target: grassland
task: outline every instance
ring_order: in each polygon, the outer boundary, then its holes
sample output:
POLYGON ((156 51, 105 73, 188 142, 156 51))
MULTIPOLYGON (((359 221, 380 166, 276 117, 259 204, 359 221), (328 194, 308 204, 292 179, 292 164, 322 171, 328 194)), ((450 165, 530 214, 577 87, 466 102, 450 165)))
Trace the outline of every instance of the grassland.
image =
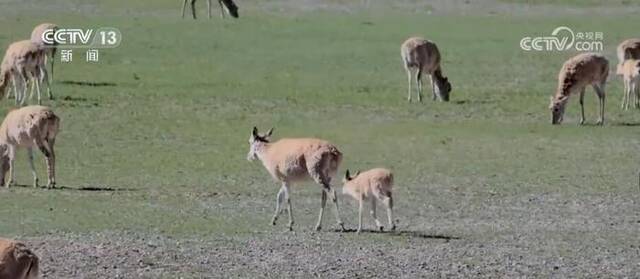
MULTIPOLYGON (((461 276, 470 277, 637 276, 638 264, 639 191, 638 180, 640 113, 619 111, 622 81, 612 74, 608 88, 606 126, 577 126, 579 107, 573 98, 562 126, 551 126, 547 106, 562 62, 575 53, 526 53, 517 46, 523 36, 548 34, 558 25, 605 34, 605 55, 615 64, 615 45, 624 38, 637 37, 634 10, 594 17, 589 3, 583 13, 555 16, 532 13, 475 13, 451 16, 423 10, 424 4, 409 2, 388 7, 378 3, 373 8, 342 11, 304 0, 305 8, 289 4, 241 2, 241 20, 204 19, 203 8, 197 21, 179 19, 179 1, 61 1, 35 2, 10 1, 0 3, 0 45, 26 37, 37 23, 49 21, 66 26, 95 27, 112 26, 120 29, 125 39, 119 48, 101 51, 99 64, 84 63, 84 53, 76 52, 73 63, 57 63, 55 89, 56 100, 48 102, 62 118, 62 130, 57 141, 59 190, 34 189, 26 186, 0 190, 0 235, 29 241, 43 260, 43 275, 50 278, 267 277, 373 277, 461 276), (284 223, 274 228, 269 223, 278 187, 259 164, 245 161, 251 127, 275 128, 275 137, 313 136, 328 139, 338 145, 346 156, 341 170, 385 166, 395 170, 398 232, 394 234, 333 233, 333 215, 325 219, 325 232, 311 232, 319 205, 319 188, 312 184, 298 185, 293 192, 297 233, 286 233, 284 223), (437 42, 444 56, 443 69, 453 84, 451 103, 406 103, 406 79, 399 57, 399 44, 410 35, 423 35, 437 42), (81 86, 77 82, 109 83, 114 86, 81 86)), ((356 204, 341 198, 342 215, 352 229, 356 223, 356 204)), ((19 153, 18 183, 30 184, 26 152, 19 153)), ((588 124, 596 123, 597 99, 590 89, 586 98, 588 124)), ((1 115, 12 107, 12 100, 0 102, 1 115)), ((504 4, 486 1, 489 10, 504 4)), ((343 3, 328 0, 330 7, 340 7, 343 3)), ((43 163, 38 172, 44 177, 43 163)))

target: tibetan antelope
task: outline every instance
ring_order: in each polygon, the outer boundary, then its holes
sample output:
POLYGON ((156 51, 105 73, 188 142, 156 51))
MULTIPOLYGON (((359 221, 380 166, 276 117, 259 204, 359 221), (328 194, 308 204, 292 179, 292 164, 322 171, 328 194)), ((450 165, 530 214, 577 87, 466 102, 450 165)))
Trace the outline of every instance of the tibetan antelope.
POLYGON ((277 195, 275 213, 272 219, 272 224, 275 225, 281 210, 283 201, 286 201, 289 219, 288 228, 292 231, 294 222, 290 195, 292 184, 306 180, 310 178, 322 186, 321 193, 321 205, 318 219, 315 229, 320 231, 322 223, 324 209, 328 194, 335 207, 335 214, 338 226, 344 231, 344 226, 340 217, 336 192, 331 186, 331 180, 335 175, 342 159, 342 154, 335 145, 323 140, 311 138, 284 138, 274 142, 269 141, 274 129, 269 130, 266 134, 260 134, 255 126, 249 139, 249 151, 247 157, 248 161, 260 160, 271 176, 282 184, 281 188, 277 195))
POLYGON ((39 25, 34 28, 31 34, 31 41, 39 46, 43 51, 45 55, 44 58, 44 64, 46 65, 47 60, 50 60, 50 75, 48 72, 46 67, 42 67, 42 70, 40 74, 40 84, 44 81, 47 85, 48 95, 49 99, 53 99, 51 85, 53 82, 55 54, 56 56, 57 49, 55 44, 51 44, 45 43, 43 39, 43 35, 46 31, 50 30, 54 32, 60 28, 56 25, 51 23, 44 23, 39 25))
POLYGON ((552 114, 552 124, 559 124, 562 122, 565 109, 570 96, 575 92, 579 92, 580 96, 581 116, 580 124, 584 124, 585 120, 584 111, 584 97, 586 86, 591 85, 595 91, 599 99, 600 109, 600 117, 597 123, 600 125, 604 125, 605 93, 605 86, 609 71, 609 62, 604 56, 594 53, 583 53, 575 56, 566 61, 563 65, 558 76, 558 85, 555 96, 551 96, 551 101, 549 107, 552 114))
POLYGON ((345 176, 343 180, 343 193, 351 196, 359 202, 359 215, 357 232, 360 233, 362 229, 363 209, 365 201, 370 200, 371 204, 370 213, 375 222, 377 228, 381 231, 383 230, 383 224, 377 219, 376 212, 376 200, 383 203, 387 210, 388 223, 391 230, 395 230, 396 227, 393 220, 393 205, 392 190, 394 179, 392 172, 390 170, 382 168, 376 168, 362 173, 358 171, 354 176, 350 176, 349 170, 346 170, 345 176))
POLYGON ((640 108, 640 60, 633 59, 625 60, 619 72, 623 76, 624 84, 624 91, 621 108, 625 110, 629 110, 629 104, 631 103, 631 99, 634 98, 634 108, 640 108))
POLYGON ((449 101, 451 89, 452 89, 447 77, 443 76, 442 69, 440 64, 441 60, 441 55, 435 43, 425 39, 417 37, 411 37, 404 42, 401 46, 401 55, 408 78, 408 101, 411 102, 412 96, 412 84, 414 79, 417 85, 418 101, 422 103, 422 77, 424 73, 430 75, 433 101, 438 98, 442 101, 449 101))
POLYGON ((640 38, 631 38, 633 39, 628 39, 620 43, 617 48, 617 53, 618 63, 616 73, 622 76, 622 66, 625 60, 632 59, 640 59, 640 38))
POLYGON ((39 268, 39 260, 37 256, 22 243, 12 240, 4 239, 0 239, 0 278, 9 279, 34 279, 38 278, 39 268))
MULTIPOLYGON (((224 18, 225 16, 225 11, 235 18, 239 18, 238 8, 236 4, 231 0, 217 0, 221 10, 221 17, 224 18)), ((196 0, 187 0, 183 0, 182 13, 182 19, 185 15, 185 11, 188 1, 189 1, 193 19, 196 19, 196 10, 195 6, 196 0)), ((208 18, 211 18, 211 0, 207 0, 208 14, 208 18)))
POLYGON ((23 147, 27 149, 28 153, 29 162, 33 177, 33 183, 34 187, 38 187, 38 180, 33 160, 33 146, 37 146, 45 156, 47 167, 48 179, 47 188, 55 188, 55 159, 54 144, 59 128, 59 119, 50 108, 41 106, 27 106, 9 112, 0 126, 0 185, 4 185, 6 172, 9 171, 9 181, 5 186, 15 185, 15 158, 16 152, 19 147, 23 147))
MULTIPOLYGON (((27 98, 27 91, 30 83, 32 84, 31 95, 35 86, 38 96, 38 104, 41 104, 40 75, 46 71, 44 61, 45 54, 39 46, 29 40, 22 40, 11 44, 7 49, 4 57, 0 66, 0 75, 4 84, 0 86, 6 88, 10 78, 13 85, 13 89, 16 99, 16 104, 24 105, 27 98)), ((2 91, 0 93, 4 94, 6 92, 2 91)))

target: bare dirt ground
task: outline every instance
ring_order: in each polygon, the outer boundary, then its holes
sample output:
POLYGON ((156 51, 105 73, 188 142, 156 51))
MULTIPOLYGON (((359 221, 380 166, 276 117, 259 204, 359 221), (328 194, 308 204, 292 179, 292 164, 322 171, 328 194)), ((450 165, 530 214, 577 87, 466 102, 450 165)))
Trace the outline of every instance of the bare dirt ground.
MULTIPOLYGON (((297 232, 285 232, 282 225, 242 235, 178 239, 135 233, 64 234, 25 239, 39 255, 43 255, 42 278, 274 278, 291 277, 350 278, 483 277, 487 278, 506 277, 599 277, 634 278, 640 271, 639 217, 637 197, 607 196, 566 197, 550 194, 525 197, 489 197, 485 201, 455 208, 455 204, 465 204, 464 200, 451 201, 418 210, 402 210, 405 216, 399 216, 399 222, 411 220, 411 224, 401 224, 398 231, 389 233, 368 232, 358 235, 351 231, 342 233, 326 227, 323 232, 312 232, 307 224, 297 225, 297 232), (446 215, 457 215, 457 221, 450 220, 446 215), (614 246, 608 239, 616 239, 614 246)), ((352 217, 354 212, 346 209, 345 218, 352 217)))

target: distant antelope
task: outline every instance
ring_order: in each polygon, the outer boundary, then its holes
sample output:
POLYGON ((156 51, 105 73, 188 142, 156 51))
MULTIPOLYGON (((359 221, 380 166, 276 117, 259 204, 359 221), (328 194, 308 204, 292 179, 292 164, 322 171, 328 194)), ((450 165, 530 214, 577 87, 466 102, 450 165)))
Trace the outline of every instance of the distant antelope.
POLYGON ((618 63, 616 73, 622 76, 622 66, 624 62, 628 59, 640 59, 640 38, 631 38, 633 39, 628 39, 622 42, 618 45, 617 50, 618 63))
POLYGON ((395 225, 393 221, 393 213, 392 215, 393 205, 392 190, 394 179, 392 172, 383 168, 376 168, 362 173, 358 172, 352 177, 347 169, 343 181, 343 193, 351 196, 359 202, 359 215, 357 232, 360 233, 362 229, 363 209, 365 201, 371 200, 371 215, 378 229, 382 232, 383 228, 382 223, 377 219, 376 212, 376 199, 384 204, 387 210, 388 223, 391 230, 395 230, 395 225))
MULTIPOLYGON (((40 81, 40 76, 44 71, 45 75, 44 79, 48 82, 46 75, 46 71, 44 61, 45 54, 39 46, 29 40, 22 40, 11 44, 7 49, 4 57, 0 66, 0 75, 5 85, 0 84, 0 88, 6 88, 10 77, 13 84, 14 92, 16 96, 16 104, 25 104, 29 82, 35 87, 38 95, 38 104, 41 104, 40 81), (20 84, 20 90, 17 89, 20 84)), ((0 93, 4 94, 5 90, 0 93)))
MULTIPOLYGON (((225 16, 225 9, 232 17, 237 18, 239 17, 238 8, 236 4, 231 0, 218 0, 219 5, 221 10, 221 17, 224 18, 225 16)), ((196 0, 187 0, 183 0, 182 13, 182 17, 184 19, 186 6, 188 1, 189 1, 193 19, 196 19, 196 11, 195 4, 196 0)), ((208 14, 208 18, 211 18, 211 0, 207 0, 208 14)))
POLYGON ((624 92, 622 101, 621 108, 628 111, 630 101, 633 96, 634 100, 634 108, 640 108, 640 60, 632 59, 627 59, 623 64, 619 72, 623 75, 624 83, 624 92))
POLYGON ((331 180, 335 175, 342 159, 342 154, 335 145, 323 140, 311 138, 284 138, 274 142, 269 142, 273 129, 269 130, 266 134, 260 134, 255 126, 248 141, 250 146, 247 159, 251 161, 259 159, 272 177, 283 185, 277 195, 275 213, 272 219, 272 224, 275 225, 281 210, 282 202, 286 200, 289 218, 288 230, 293 230, 294 222, 290 197, 291 185, 296 182, 300 182, 310 178, 315 182, 322 185, 321 196, 321 204, 319 216, 315 229, 320 231, 325 207, 328 194, 334 204, 337 224, 344 231, 344 226, 339 213, 336 191, 331 187, 331 180))
POLYGON ((23 147, 27 148, 29 161, 33 177, 33 183, 34 187, 38 187, 38 180, 33 160, 33 146, 37 146, 45 156, 46 159, 48 178, 47 188, 55 188, 55 159, 54 144, 59 128, 59 119, 50 108, 41 106, 27 106, 9 112, 0 126, 0 185, 5 185, 5 176, 7 171, 9 171, 9 181, 5 187, 15 184, 15 157, 16 151, 19 147, 23 147))
POLYGON ((555 96, 551 96, 551 101, 549 108, 552 113, 552 124, 559 124, 562 122, 565 108, 571 94, 575 92, 580 92, 581 117, 580 124, 584 124, 585 120, 584 111, 584 95, 586 86, 591 84, 600 100, 600 117, 597 123, 601 125, 604 124, 605 90, 605 86, 609 71, 609 62, 604 56, 594 53, 583 53, 575 56, 566 61, 563 65, 558 76, 558 85, 555 96))
POLYGON ((42 37, 45 31, 50 30, 54 32, 60 28, 56 25, 51 23, 44 23, 35 27, 31 34, 31 41, 39 46, 43 51, 45 55, 44 58, 45 59, 44 64, 46 65, 47 60, 50 60, 50 76, 47 71, 46 67, 43 67, 41 72, 40 79, 41 84, 44 80, 47 84, 47 86, 49 99, 53 99, 51 84, 53 83, 55 55, 57 50, 56 45, 50 44, 44 42, 42 37))
POLYGON ((401 46, 401 55, 408 78, 408 101, 411 102, 412 94, 412 83, 414 79, 417 85, 418 101, 422 102, 422 76, 424 72, 430 76, 433 101, 436 97, 443 101, 449 101, 451 89, 451 85, 448 80, 448 78, 443 76, 440 63, 441 59, 440 53, 435 43, 425 39, 417 37, 411 37, 404 42, 401 46), (415 80, 414 77, 414 69, 415 71, 415 80))
POLYGON ((38 278, 39 268, 39 260, 37 256, 22 243, 12 240, 4 239, 0 239, 0 278, 7 279, 34 279, 38 278))

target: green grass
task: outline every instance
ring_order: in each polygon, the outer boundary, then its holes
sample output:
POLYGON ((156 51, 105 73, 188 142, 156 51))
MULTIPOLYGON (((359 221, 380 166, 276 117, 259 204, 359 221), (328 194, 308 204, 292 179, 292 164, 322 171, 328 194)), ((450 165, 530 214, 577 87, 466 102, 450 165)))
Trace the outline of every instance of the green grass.
MULTIPOLYGON (((615 64, 615 46, 621 39, 638 35, 631 16, 594 17, 587 20, 579 16, 552 17, 534 16, 430 16, 405 12, 340 14, 319 11, 293 15, 273 15, 249 8, 240 20, 180 20, 175 3, 166 0, 148 11, 130 1, 93 1, 94 12, 82 13, 60 11, 47 15, 44 10, 22 5, 24 14, 0 11, 0 46, 27 36, 34 25, 47 20, 61 25, 87 27, 112 26, 121 29, 124 41, 118 49, 101 50, 100 64, 85 64, 83 52, 75 52, 74 62, 56 65, 55 101, 47 102, 63 119, 57 144, 59 185, 69 187, 106 187, 131 191, 98 192, 66 190, 47 190, 18 187, 0 191, 0 234, 36 236, 57 231, 90 232, 129 230, 179 236, 246 235, 271 228, 268 224, 277 188, 260 164, 246 162, 247 140, 252 127, 275 128, 275 138, 311 136, 328 139, 337 144, 346 156, 340 171, 384 166, 394 169, 397 180, 398 218, 406 220, 417 216, 402 216, 418 208, 426 192, 458 191, 481 198, 496 195, 514 196, 550 192, 562 195, 605 194, 629 195, 637 193, 638 127, 640 116, 637 111, 621 112, 618 108, 622 90, 620 79, 612 76, 608 88, 606 127, 577 126, 578 102, 572 99, 563 126, 549 125, 548 98, 556 86, 556 74, 563 62, 575 53, 530 53, 519 50, 518 43, 523 36, 547 34, 560 24, 579 30, 593 30, 605 33, 605 55, 615 64), (442 53, 444 72, 453 83, 452 103, 406 103, 406 77, 400 62, 399 45, 410 35, 423 35, 438 43, 442 53), (93 87, 64 84, 59 81, 112 82, 117 86, 93 87)), ((310 184, 294 189, 299 227, 311 227, 315 216, 319 188, 310 184)), ((19 154, 18 182, 31 182, 25 152, 19 154)), ((590 88, 586 100, 588 123, 595 123, 597 100, 590 88)), ((0 103, 2 115, 13 105, 11 100, 0 103)), ((41 178, 45 178, 42 164, 38 165, 41 178)), ((353 225, 353 215, 343 214, 353 225)))

